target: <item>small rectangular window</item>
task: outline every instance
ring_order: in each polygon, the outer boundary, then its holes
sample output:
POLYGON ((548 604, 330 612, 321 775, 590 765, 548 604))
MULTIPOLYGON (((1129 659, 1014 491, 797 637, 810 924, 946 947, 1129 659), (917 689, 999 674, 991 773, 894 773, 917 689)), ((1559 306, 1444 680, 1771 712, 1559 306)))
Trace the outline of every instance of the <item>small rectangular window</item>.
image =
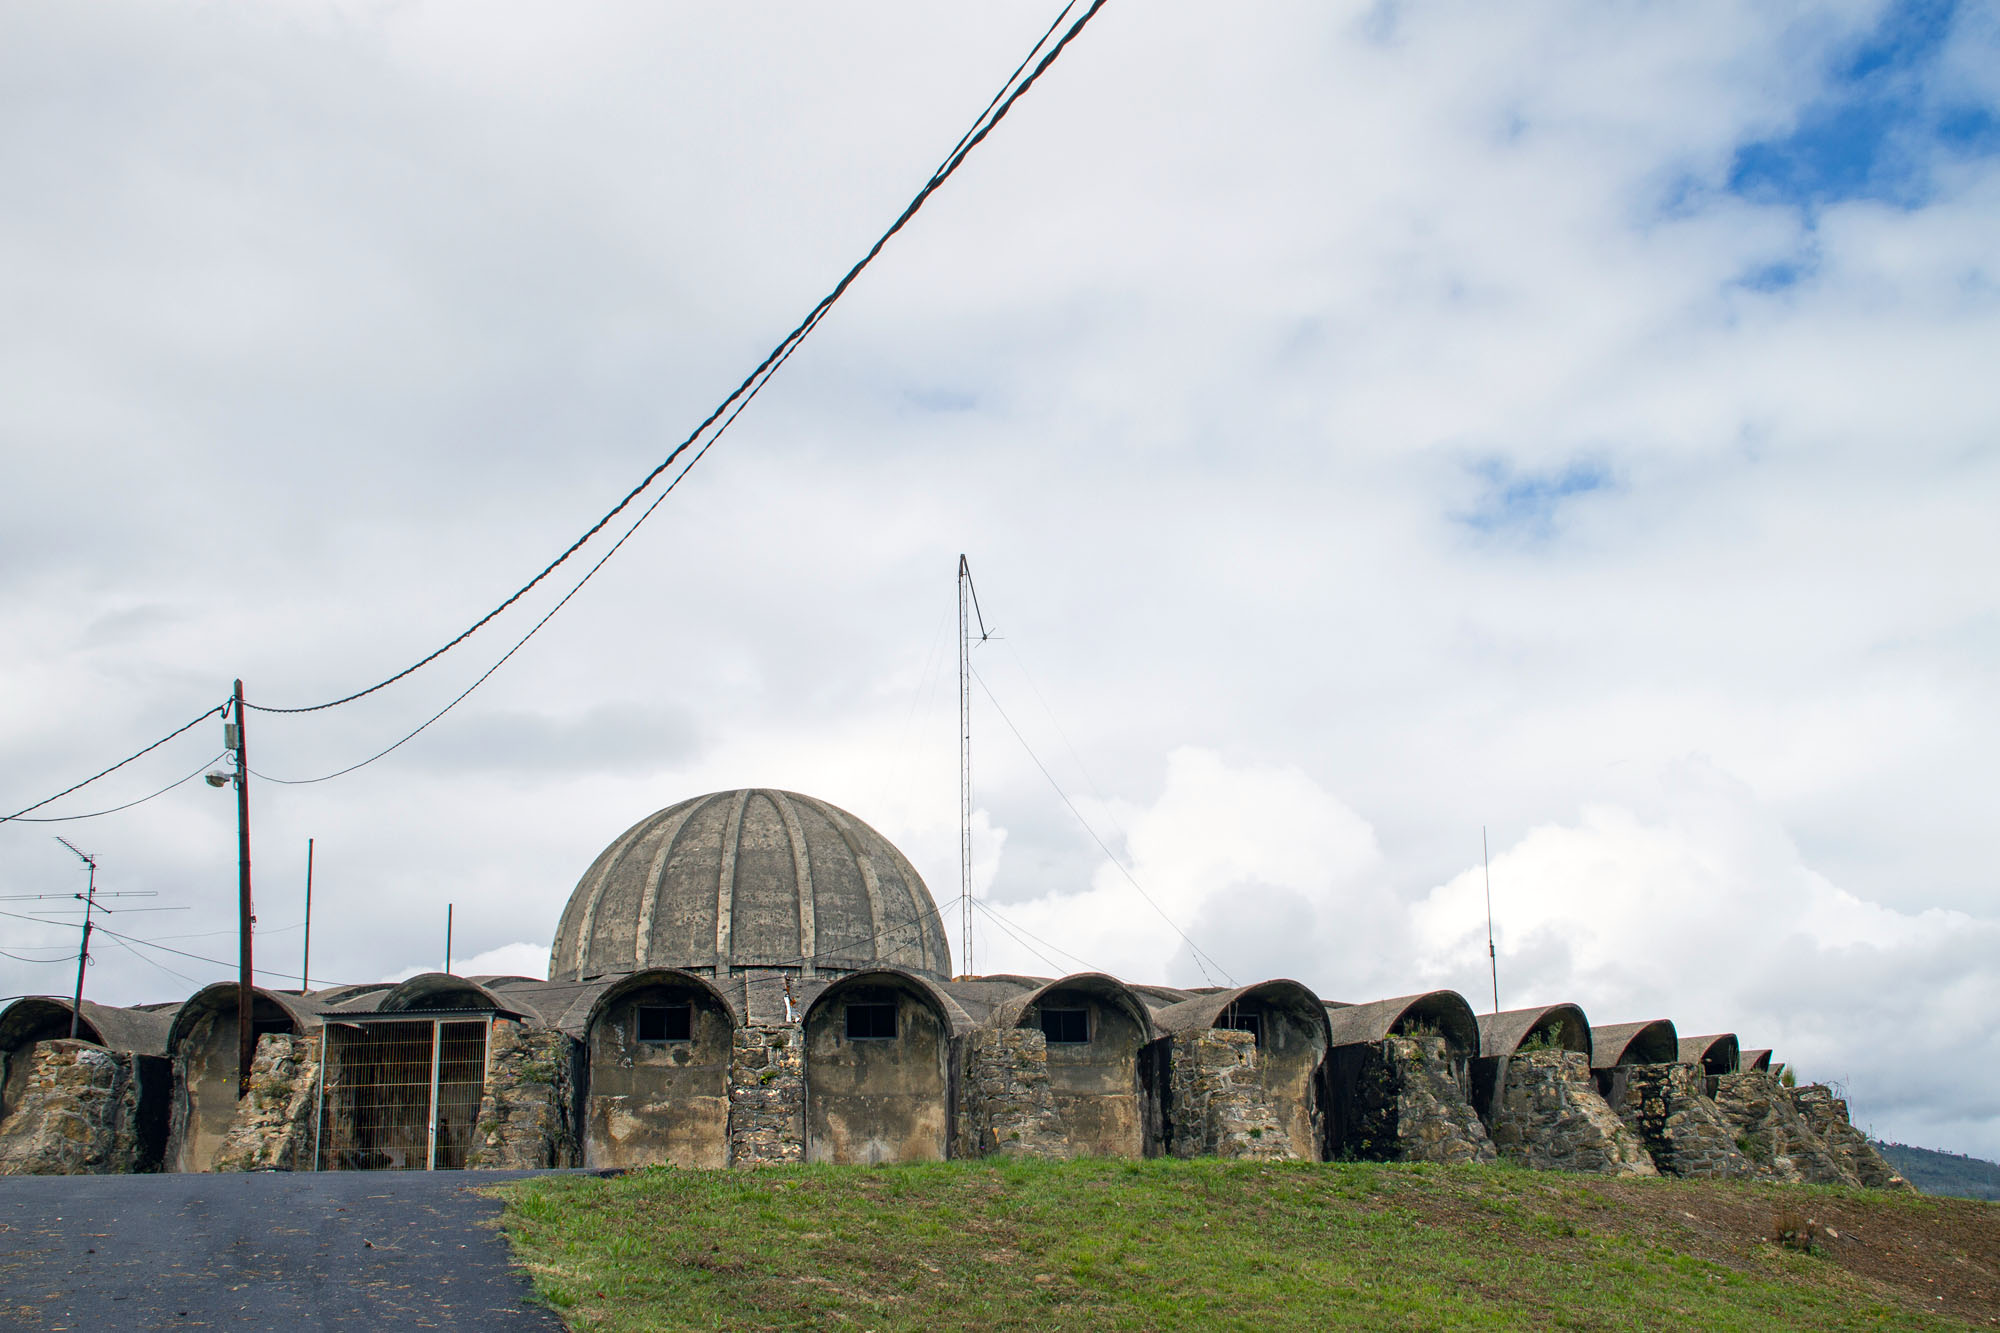
POLYGON ((637 1010, 638 1039, 643 1042, 686 1041, 692 1038, 692 1005, 670 1005, 666 1006, 641 1006, 637 1010))
POLYGON ((875 1040, 894 1039, 897 1034, 897 1005, 877 1003, 871 1004, 850 1003, 846 1007, 846 1036, 852 1040, 875 1040))
POLYGON ((1088 1011, 1084 1009, 1045 1009, 1040 1010, 1041 1027, 1047 1042, 1051 1044, 1083 1044, 1089 1041, 1088 1011))
POLYGON ((1264 1042, 1262 1015, 1255 1013, 1240 1013, 1233 1011, 1228 1012, 1217 1026, 1251 1033, 1256 1045, 1261 1048, 1264 1042))

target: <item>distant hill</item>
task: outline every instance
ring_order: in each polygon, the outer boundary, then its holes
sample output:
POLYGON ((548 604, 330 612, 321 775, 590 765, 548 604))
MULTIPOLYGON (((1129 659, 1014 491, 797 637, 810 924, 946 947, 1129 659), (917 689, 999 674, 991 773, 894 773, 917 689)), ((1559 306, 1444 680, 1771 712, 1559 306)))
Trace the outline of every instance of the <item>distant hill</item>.
POLYGON ((1957 1154, 1879 1141, 1874 1144, 1894 1168, 1919 1190, 1928 1194, 2000 1201, 2000 1164, 1957 1154))

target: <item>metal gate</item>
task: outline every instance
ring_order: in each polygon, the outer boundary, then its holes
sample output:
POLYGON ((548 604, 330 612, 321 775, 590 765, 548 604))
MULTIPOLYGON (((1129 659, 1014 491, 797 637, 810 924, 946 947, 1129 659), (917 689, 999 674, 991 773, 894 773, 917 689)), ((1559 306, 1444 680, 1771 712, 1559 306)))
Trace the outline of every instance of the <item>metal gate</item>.
POLYGON ((484 1088, 490 1018, 452 1019, 413 1016, 349 1022, 329 1021, 317 1125, 317 1165, 320 1170, 396 1170, 463 1169, 484 1088))

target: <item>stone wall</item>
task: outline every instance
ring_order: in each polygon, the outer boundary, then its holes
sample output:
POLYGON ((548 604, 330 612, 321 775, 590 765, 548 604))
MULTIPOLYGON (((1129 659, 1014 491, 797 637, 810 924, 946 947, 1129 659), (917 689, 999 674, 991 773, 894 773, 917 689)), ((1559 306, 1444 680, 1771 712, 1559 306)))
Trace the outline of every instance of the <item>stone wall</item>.
POLYGON ((0 1124, 0 1174, 109 1174, 156 1170, 164 1143, 167 1071, 164 1060, 108 1050, 80 1040, 44 1041, 17 1055, 8 1079, 8 1112, 0 1124))
POLYGON ((1171 1052, 1172 1114, 1171 1154, 1185 1158, 1201 1156, 1279 1160, 1296 1157, 1276 1109, 1271 1103, 1258 1075, 1255 1039, 1250 1032, 1210 1028, 1179 1034, 1173 1038, 1171 1052))
POLYGON ((1054 1159, 1075 1155, 1059 1121, 1050 1082, 1045 1034, 1037 1028, 975 1029, 966 1041, 959 1155, 1054 1159))
POLYGON ((734 1030, 730 1076, 729 1138, 731 1163, 740 1166, 804 1160, 805 1098, 803 1031, 797 1025, 747 1025, 734 1030))
POLYGON ((466 1162, 466 1169, 529 1169, 574 1167, 582 1160, 570 1112, 575 1100, 573 1042, 559 1031, 527 1028, 515 1020, 494 1019, 489 1030, 486 1079, 466 1162))
POLYGON ((1467 1062, 1455 1057, 1443 1035, 1391 1036, 1381 1044, 1382 1057, 1392 1072, 1396 1093, 1395 1124, 1396 1160, 1447 1163, 1490 1163, 1498 1159, 1496 1148, 1467 1097, 1467 1062))
POLYGON ((217 1171, 282 1170, 315 1170, 316 1130, 323 1030, 300 1035, 268 1034, 257 1039, 247 1096, 240 1098, 212 1168, 217 1171))
POLYGON ((1661 1173, 1688 1178, 1741 1178, 1761 1174, 1737 1144, 1737 1135, 1707 1093, 1707 1078, 1697 1066, 1664 1063, 1622 1066, 1606 1071, 1606 1100, 1639 1138, 1661 1173))
POLYGON ((1828 1147, 1794 1105, 1790 1092, 1769 1072, 1751 1071, 1717 1077, 1715 1084, 1716 1103, 1745 1155, 1753 1162, 1759 1175, 1784 1182, 1859 1185, 1859 1179, 1828 1147))
POLYGON ((1863 1133, 1852 1127, 1846 1101, 1834 1097, 1831 1090, 1823 1085, 1811 1085, 1788 1090, 1794 1107, 1805 1122, 1818 1136, 1832 1157, 1844 1167, 1865 1187, 1915 1192, 1914 1187, 1897 1173, 1863 1133))
POLYGON ((1504 1081, 1495 1098, 1491 1137, 1501 1159, 1524 1167, 1627 1176, 1655 1176, 1658 1170, 1634 1131, 1606 1104, 1591 1076, 1587 1055, 1573 1051, 1537 1051, 1515 1055, 1504 1064, 1504 1081))
POLYGON ((1347 1160, 1380 1161, 1486 1162, 1498 1160, 1494 1145, 1468 1097, 1469 1064, 1454 1054, 1443 1036, 1427 1033, 1337 1047, 1328 1058, 1324 1094, 1329 1122, 1329 1149, 1332 1155, 1347 1160))

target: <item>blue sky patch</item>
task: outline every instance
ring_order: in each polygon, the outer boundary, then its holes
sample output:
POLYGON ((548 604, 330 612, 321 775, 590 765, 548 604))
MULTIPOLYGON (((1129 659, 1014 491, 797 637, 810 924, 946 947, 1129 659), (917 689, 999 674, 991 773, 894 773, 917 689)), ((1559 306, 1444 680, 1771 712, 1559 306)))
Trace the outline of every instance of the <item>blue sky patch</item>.
POLYGON ((1535 471, 1518 471, 1504 460, 1488 459, 1474 465, 1470 470, 1485 483, 1485 489, 1474 508, 1454 516, 1457 521, 1483 534, 1496 535, 1509 532, 1540 539, 1553 535, 1559 511, 1564 504, 1584 495, 1615 488, 1615 480, 1608 465, 1599 460, 1575 460, 1558 468, 1535 471))
POLYGON ((1869 199, 1913 209, 1927 202, 1933 190, 1932 169, 1940 158, 1988 156, 2000 152, 2000 124, 1992 107, 1943 100, 1933 85, 1958 9, 1957 0, 1896 0, 1883 13, 1875 28, 1829 68, 1821 95, 1802 109, 1792 129, 1783 136, 1742 144, 1735 153, 1726 184, 1731 192, 1756 202, 1792 205, 1809 210, 1850 200, 1869 199))

